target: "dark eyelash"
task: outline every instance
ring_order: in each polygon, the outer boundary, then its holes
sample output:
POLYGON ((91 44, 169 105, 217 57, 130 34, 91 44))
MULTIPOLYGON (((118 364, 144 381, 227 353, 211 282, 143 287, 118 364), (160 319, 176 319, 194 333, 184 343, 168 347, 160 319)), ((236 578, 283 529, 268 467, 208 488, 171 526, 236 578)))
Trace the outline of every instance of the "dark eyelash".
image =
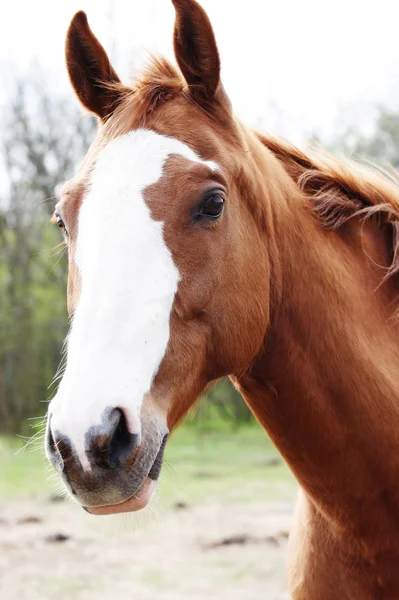
POLYGON ((55 214, 55 221, 58 227, 63 231, 64 235, 68 235, 68 232, 64 221, 60 215, 59 214, 55 214))

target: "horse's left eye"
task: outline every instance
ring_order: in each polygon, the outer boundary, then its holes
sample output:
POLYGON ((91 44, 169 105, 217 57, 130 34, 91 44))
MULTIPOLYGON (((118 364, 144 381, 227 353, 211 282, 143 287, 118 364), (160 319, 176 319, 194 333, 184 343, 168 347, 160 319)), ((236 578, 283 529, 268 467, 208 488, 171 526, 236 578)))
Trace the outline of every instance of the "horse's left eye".
POLYGON ((219 193, 213 193, 205 199, 205 200, 202 204, 198 213, 198 217, 203 217, 211 219, 216 219, 220 217, 223 211, 224 205, 224 197, 219 193))

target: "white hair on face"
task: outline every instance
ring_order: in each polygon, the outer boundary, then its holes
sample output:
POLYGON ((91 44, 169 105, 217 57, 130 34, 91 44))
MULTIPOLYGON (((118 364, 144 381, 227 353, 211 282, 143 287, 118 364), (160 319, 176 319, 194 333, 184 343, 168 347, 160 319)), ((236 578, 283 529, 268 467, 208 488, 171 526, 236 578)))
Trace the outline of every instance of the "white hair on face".
POLYGON ((169 323, 171 310, 179 279, 179 273, 163 237, 163 223, 153 219, 142 192, 161 178, 165 163, 171 154, 180 155, 191 161, 204 163, 213 171, 216 163, 202 161, 190 148, 178 140, 161 135, 149 130, 136 130, 111 141, 100 153, 91 176, 90 188, 80 210, 76 254, 75 260, 81 276, 81 294, 69 334, 66 370, 56 396, 50 405, 52 429, 70 438, 84 468, 91 468, 85 453, 84 435, 89 428, 100 423, 103 412, 107 407, 118 407, 124 409, 129 431, 134 434, 140 431, 139 415, 144 395, 149 389, 164 356, 169 338, 169 323))

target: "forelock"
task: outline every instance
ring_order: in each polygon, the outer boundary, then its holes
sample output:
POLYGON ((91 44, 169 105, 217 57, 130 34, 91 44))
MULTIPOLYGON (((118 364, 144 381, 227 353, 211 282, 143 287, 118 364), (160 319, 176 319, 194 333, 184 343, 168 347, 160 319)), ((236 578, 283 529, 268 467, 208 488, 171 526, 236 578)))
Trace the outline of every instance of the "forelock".
POLYGON ((184 90, 184 82, 180 73, 170 62, 163 58, 151 57, 148 65, 138 77, 132 81, 131 86, 127 87, 120 84, 114 84, 120 87, 120 93, 124 97, 104 127, 104 134, 106 138, 111 139, 127 133, 131 130, 148 127, 148 122, 160 106, 182 94, 184 90))

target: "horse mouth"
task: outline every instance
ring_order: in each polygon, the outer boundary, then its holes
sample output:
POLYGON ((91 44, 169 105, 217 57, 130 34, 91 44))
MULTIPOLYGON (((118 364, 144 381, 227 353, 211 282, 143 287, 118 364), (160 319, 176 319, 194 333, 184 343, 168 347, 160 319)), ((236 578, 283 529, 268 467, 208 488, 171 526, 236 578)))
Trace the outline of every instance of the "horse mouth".
POLYGON ((161 445, 150 470, 147 476, 139 488, 133 495, 119 503, 109 505, 91 506, 83 506, 84 510, 90 514, 95 515, 107 515, 139 511, 147 506, 153 495, 157 486, 157 482, 162 466, 165 447, 168 436, 167 433, 163 439, 161 445))
POLYGON ((149 502, 157 486, 157 482, 147 477, 138 491, 130 498, 117 504, 92 507, 83 507, 87 512, 93 515, 107 515, 131 512, 135 512, 144 508, 149 502))

